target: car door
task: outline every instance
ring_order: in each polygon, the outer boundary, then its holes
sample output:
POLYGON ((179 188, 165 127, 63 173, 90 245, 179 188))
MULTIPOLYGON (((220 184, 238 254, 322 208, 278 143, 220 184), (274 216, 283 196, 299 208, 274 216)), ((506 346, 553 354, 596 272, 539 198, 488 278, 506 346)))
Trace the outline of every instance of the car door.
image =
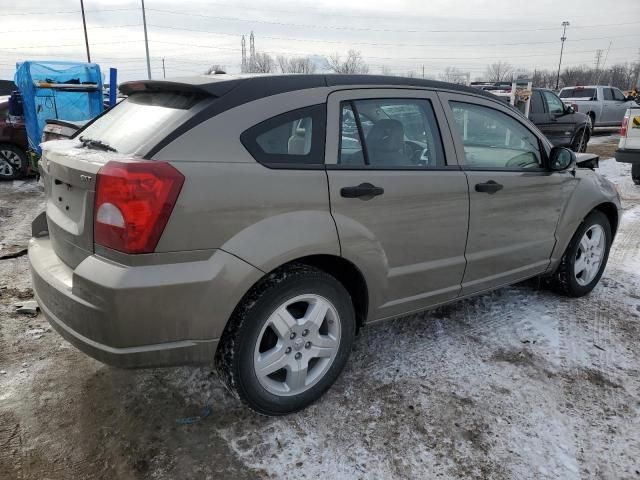
POLYGON ((534 90, 532 93, 530 107, 529 118, 544 134, 553 144, 555 135, 554 128, 554 118, 548 111, 540 90, 534 90))
POLYGON ((547 111, 548 111, 551 119, 550 135, 546 136, 551 141, 553 145, 560 146, 570 146, 574 132, 574 120, 572 115, 566 113, 566 108, 563 102, 553 92, 546 90, 542 90, 541 93, 543 97, 547 111))
POLYGON ((614 102, 612 108, 612 122, 616 122, 616 126, 621 125, 627 109, 634 105, 636 103, 634 102, 627 101, 625 96, 620 90, 616 88, 611 88, 614 102))
POLYGON ((514 111, 494 101, 459 94, 441 93, 444 109, 450 124, 459 161, 468 178, 470 194, 470 219, 466 252, 467 266, 463 280, 461 293, 465 295, 517 281, 544 272, 548 266, 555 241, 555 230, 561 211, 570 192, 575 186, 575 179, 569 172, 553 173, 545 168, 549 149, 548 143, 534 133, 526 119, 514 111))
POLYGON ((373 308, 370 317, 378 319, 408 312, 453 299, 459 294, 465 263, 464 253, 468 222, 468 189, 466 177, 457 164, 450 134, 436 94, 429 91, 405 89, 362 89, 333 92, 328 98, 326 163, 332 212, 339 233, 342 255, 361 269, 367 279, 373 308))

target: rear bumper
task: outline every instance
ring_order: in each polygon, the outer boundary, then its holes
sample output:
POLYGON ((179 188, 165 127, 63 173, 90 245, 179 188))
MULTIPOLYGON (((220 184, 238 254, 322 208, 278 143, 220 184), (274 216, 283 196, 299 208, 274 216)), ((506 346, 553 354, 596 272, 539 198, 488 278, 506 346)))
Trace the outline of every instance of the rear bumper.
POLYGON ((625 163, 640 164, 640 150, 631 150, 617 149, 615 152, 615 158, 617 162, 625 163))
POLYGON ((48 321, 57 332, 80 350, 106 364, 128 368, 204 363, 213 361, 218 342, 228 318, 245 291, 243 285, 252 285, 262 273, 240 259, 216 249, 208 260, 201 261, 132 267, 118 264, 95 255, 88 257, 73 270, 61 261, 55 253, 48 237, 30 239, 29 254, 35 297, 48 321))

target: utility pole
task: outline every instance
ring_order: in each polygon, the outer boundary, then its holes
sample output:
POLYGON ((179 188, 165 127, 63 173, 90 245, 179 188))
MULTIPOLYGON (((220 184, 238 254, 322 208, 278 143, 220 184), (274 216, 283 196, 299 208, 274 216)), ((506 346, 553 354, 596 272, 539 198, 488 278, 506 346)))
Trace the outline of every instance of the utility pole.
POLYGON ((241 44, 241 57, 242 55, 241 62, 241 73, 245 73, 247 72, 247 68, 246 47, 246 42, 245 37, 246 36, 242 35, 241 44))
POLYGON ((425 76, 425 68, 423 64, 422 66, 422 77, 424 80, 425 76))
POLYGON ((249 63, 249 67, 250 67, 249 71, 253 73, 253 71, 255 67, 255 59, 256 61, 255 52, 254 34, 251 30, 250 37, 250 44, 249 63))
POLYGON ((603 53, 603 50, 601 49, 597 49, 596 52, 596 72, 599 70, 601 58, 603 53))
POLYGON ((163 79, 166 79, 165 62, 165 60, 163 57, 162 61, 163 77, 163 79))
POLYGON ((87 63, 91 63, 90 51, 89 46, 87 31, 85 15, 83 0, 80 0, 81 7, 81 11, 83 24, 85 41, 87 58, 87 63))
POLYGON ((561 66, 563 51, 564 43, 566 39, 566 28, 571 24, 567 21, 563 21, 562 23, 563 29, 563 34, 561 38, 561 49, 559 63, 556 82, 556 91, 559 87, 559 81, 561 66))
POLYGON ((143 25, 145 41, 146 56, 147 66, 148 79, 151 80, 151 72, 149 52, 147 31, 146 18, 144 0, 141 0, 142 11, 143 21, 143 25))

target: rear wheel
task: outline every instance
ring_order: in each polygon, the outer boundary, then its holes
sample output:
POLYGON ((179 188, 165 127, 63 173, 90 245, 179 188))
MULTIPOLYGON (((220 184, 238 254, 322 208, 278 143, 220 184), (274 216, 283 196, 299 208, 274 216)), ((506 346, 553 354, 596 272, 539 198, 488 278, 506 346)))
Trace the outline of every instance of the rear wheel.
POLYGON ((634 184, 639 185, 640 185, 640 163, 635 163, 633 164, 632 165, 631 174, 634 184))
POLYGON ((26 174, 28 166, 28 158, 26 152, 16 146, 7 144, 0 144, 0 179, 9 180, 20 178, 26 174))
POLYGON ((588 294, 598 282, 605 268, 611 244, 611 227, 606 216, 601 211, 593 211, 584 220, 574 235, 565 252, 559 266, 554 274, 546 280, 547 285, 553 290, 568 296, 579 297, 588 294))
POLYGON ((300 410, 316 400, 331 386, 346 364, 355 337, 355 315, 349 294, 335 278, 319 270, 302 265, 294 265, 272 273, 249 292, 234 314, 224 334, 216 356, 216 363, 225 383, 241 400, 258 413, 269 415, 282 415, 300 410))
POLYGON ((576 152, 582 153, 586 152, 587 146, 590 136, 589 128, 586 127, 579 130, 574 138, 570 149, 576 152))

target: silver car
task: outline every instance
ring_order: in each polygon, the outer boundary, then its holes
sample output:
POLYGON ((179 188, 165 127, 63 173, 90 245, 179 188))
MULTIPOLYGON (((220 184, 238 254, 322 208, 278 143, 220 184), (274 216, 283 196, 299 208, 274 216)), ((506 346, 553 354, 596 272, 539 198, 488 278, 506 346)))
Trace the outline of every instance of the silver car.
POLYGON ((331 386, 346 363, 358 329, 366 324, 435 307, 532 277, 540 277, 554 290, 573 297, 588 294, 600 279, 618 224, 621 203, 613 185, 589 168, 578 168, 573 151, 552 145, 529 120, 491 95, 471 88, 426 80, 371 76, 307 75, 248 77, 216 75, 170 81, 136 81, 120 87, 129 97, 82 129, 74 139, 44 143, 41 169, 47 196, 46 211, 34 220, 29 253, 36 299, 53 327, 76 347, 105 363, 123 367, 161 366, 215 361, 228 387, 252 409, 267 415, 285 414, 306 407, 331 386))

